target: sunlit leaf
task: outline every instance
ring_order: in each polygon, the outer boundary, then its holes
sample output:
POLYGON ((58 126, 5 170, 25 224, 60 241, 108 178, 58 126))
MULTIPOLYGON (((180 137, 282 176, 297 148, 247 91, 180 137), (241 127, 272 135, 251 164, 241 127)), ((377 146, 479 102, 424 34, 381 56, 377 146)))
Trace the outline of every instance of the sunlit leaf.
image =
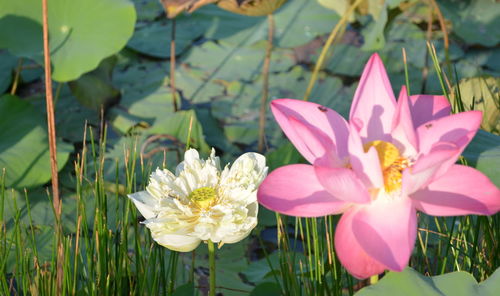
MULTIPOLYGON (((348 0, 338 0, 334 1, 328 0, 317 0, 321 5, 327 8, 335 11, 340 15, 342 16, 348 9, 351 3, 350 2, 352 1, 348 0)), ((349 16, 349 21, 353 21, 355 19, 355 15, 351 14, 350 18, 349 16)))
POLYGON ((484 296, 493 296, 497 294, 500 289, 500 268, 497 268, 497 269, 493 274, 489 276, 489 278, 479 284, 481 294, 484 296))
MULTIPOLYGON (((49 30, 53 69, 53 79, 57 81, 66 81, 75 80, 84 73, 96 68, 101 60, 121 50, 132 35, 136 17, 134 6, 129 0, 88 0, 84 1, 52 0, 49 6, 49 30)), ((41 1, 35 0, 16 1, 6 0, 0 0, 0 48, 6 48, 15 55, 35 59, 38 63, 42 64, 43 49, 42 51, 41 1)))
MULTIPOLYGON (((460 81, 458 86, 460 93, 460 97, 466 110, 479 110, 483 112, 483 119, 481 124, 481 128, 489 132, 496 134, 500 134, 500 78, 490 77, 476 77, 474 78, 464 79, 460 81)), ((452 97, 454 104, 456 104, 457 96, 452 97)))

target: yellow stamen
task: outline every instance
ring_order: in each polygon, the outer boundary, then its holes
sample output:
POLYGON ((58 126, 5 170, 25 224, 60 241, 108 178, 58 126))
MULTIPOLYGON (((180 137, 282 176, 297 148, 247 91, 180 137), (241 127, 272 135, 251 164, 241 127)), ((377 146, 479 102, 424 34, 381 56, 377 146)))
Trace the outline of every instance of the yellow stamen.
POLYGON ((205 209, 211 206, 216 199, 216 192, 214 188, 212 187, 202 187, 197 189, 196 189, 189 194, 189 199, 195 203, 199 207, 203 209, 205 209))
POLYGON ((401 186, 402 175, 402 171, 409 166, 409 161, 405 158, 400 155, 398 148, 391 143, 377 140, 368 143, 363 146, 366 153, 371 147, 375 147, 379 158, 381 168, 383 172, 384 184, 386 192, 391 192, 400 188, 401 186))

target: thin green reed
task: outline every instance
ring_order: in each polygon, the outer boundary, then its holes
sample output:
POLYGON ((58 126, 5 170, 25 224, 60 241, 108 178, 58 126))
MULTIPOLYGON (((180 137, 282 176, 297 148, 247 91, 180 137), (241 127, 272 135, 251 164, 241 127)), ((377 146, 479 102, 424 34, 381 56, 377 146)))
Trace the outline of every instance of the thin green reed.
POLYGON ((0 279, 0 290, 1 294, 6 295, 9 293, 8 289, 6 273, 6 266, 5 262, 8 255, 7 244, 7 239, 6 224, 4 219, 5 197, 5 168, 0 177, 0 274, 1 272, 0 279))
MULTIPOLYGON (((27 190, 24 190, 24 194, 29 222, 29 233, 30 235, 29 240, 31 245, 31 249, 33 253, 34 257, 35 262, 36 261, 38 257, 38 253, 36 243, 34 230, 33 221, 31 213, 31 208, 28 196, 28 194, 27 190)), ((28 268, 28 274, 25 274, 25 277, 23 277, 23 280, 30 277, 29 266, 28 268)), ((25 256, 26 259, 29 260, 30 256, 25 256)), ((26 288, 28 287, 22 287, 24 288, 22 289, 26 288)))
MULTIPOLYGON (((5 225, 4 215, 5 191, 5 181, 4 183, 5 177, 5 168, 4 168, 0 177, 0 226, 3 230, 5 225)), ((3 238, 3 237, 4 236, 0 237, 3 238)))
POLYGON ((447 97, 448 101, 450 101, 451 102, 449 94, 445 85, 445 79, 444 74, 441 68, 434 45, 429 42, 427 44, 428 50, 430 54, 437 75, 444 95, 447 97))
POLYGON ((323 248, 324 244, 323 237, 318 235, 318 220, 321 220, 322 218, 319 219, 315 218, 310 218, 312 233, 314 239, 313 242, 313 251, 315 256, 314 267, 316 271, 316 280, 320 286, 322 283, 322 278, 324 274, 323 255, 323 248))
POLYGON ((290 242, 287 229, 287 217, 276 213, 277 229, 277 238, 279 253, 280 270, 281 278, 283 282, 282 293, 292 293, 295 295, 301 295, 302 291, 297 281, 295 274, 296 274, 295 267, 295 256, 294 247, 291 251, 290 246, 290 242))
MULTIPOLYGON (((314 280, 314 275, 312 265, 313 267, 312 260, 313 260, 311 244, 311 238, 308 220, 310 218, 305 218, 305 233, 306 247, 305 249, 307 253, 305 255, 307 256, 308 262, 308 268, 311 282, 312 281, 314 280)), ((300 221, 302 220, 301 218, 300 221)))
MULTIPOLYGON (((269 254, 263 241, 259 233, 256 233, 256 236, 259 242, 261 248, 264 254, 264 257, 271 270, 275 270, 275 267, 271 262, 269 258, 269 254)), ((278 278, 277 274, 274 271, 272 274, 276 283, 279 287, 279 289, 283 291, 283 289, 281 283, 278 278)), ((256 231, 258 231, 260 232, 260 229, 256 231)))
POLYGON ((409 78, 408 68, 406 51, 404 47, 402 49, 403 62, 404 66, 405 81, 406 83, 407 92, 408 96, 411 94, 409 78))
MULTIPOLYGON (((21 212, 17 205, 17 201, 16 198, 13 199, 14 203, 14 209, 17 214, 16 215, 14 230, 13 239, 11 238, 15 243, 17 245, 22 245, 22 243, 20 237, 21 232, 20 230, 20 226, 21 222, 20 220, 21 212)), ((23 257, 22 249, 20 248, 16 248, 16 267, 21 270, 15 270, 12 275, 18 275, 14 278, 21 278, 22 274, 22 265, 20 261, 23 257)))
POLYGON ((333 286, 332 289, 334 295, 341 295, 342 287, 342 268, 340 268, 340 264, 337 257, 334 252, 335 248, 334 243, 335 238, 334 233, 334 227, 337 223, 333 221, 338 219, 331 215, 325 218, 325 226, 327 238, 327 251, 329 267, 330 274, 333 286))

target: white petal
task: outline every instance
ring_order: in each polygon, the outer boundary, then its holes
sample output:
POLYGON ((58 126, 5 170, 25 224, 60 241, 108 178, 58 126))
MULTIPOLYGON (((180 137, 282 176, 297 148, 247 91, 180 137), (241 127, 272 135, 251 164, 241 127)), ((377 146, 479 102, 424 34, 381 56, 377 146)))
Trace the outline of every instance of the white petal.
POLYGON ((197 150, 193 149, 189 149, 185 152, 184 157, 184 161, 185 165, 196 165, 201 162, 200 161, 199 154, 197 150))
POLYGON ((189 252, 195 249, 199 245, 201 241, 199 238, 186 235, 171 234, 168 234, 157 237, 153 235, 153 239, 159 244, 169 249, 174 251, 185 252, 189 252))
POLYGON ((255 202, 244 208, 236 209, 233 213, 233 221, 225 225, 227 230, 223 235, 221 233, 221 243, 235 243, 240 241, 247 237, 256 226, 257 224, 258 204, 259 203, 255 202), (238 213, 241 214, 245 213, 244 216, 238 217, 238 213), (239 218, 244 218, 240 220, 239 218))
POLYGON ((178 251, 191 251, 203 240, 210 240, 214 242, 231 243, 237 242, 246 237, 257 224, 257 218, 258 206, 256 198, 256 190, 267 174, 267 169, 264 156, 257 153, 247 153, 238 158, 230 168, 226 167, 221 174, 220 167, 220 161, 213 148, 207 160, 200 159, 198 152, 192 148, 185 152, 184 161, 177 166, 175 175, 166 170, 157 170, 152 174, 146 192, 137 193, 129 196, 147 219, 143 223, 149 228, 154 239, 160 244, 170 249, 178 251), (215 187, 218 196, 216 203, 209 208, 199 208, 196 203, 189 200, 189 196, 192 191, 204 187, 215 187))
POLYGON ((238 186, 243 189, 247 189, 252 191, 257 189, 260 184, 267 174, 267 168, 265 164, 265 157, 261 154, 250 152, 242 155, 234 162, 229 170, 225 169, 221 178, 221 186, 228 187, 234 187, 238 186))
POLYGON ((134 203, 137 208, 144 218, 149 219, 155 217, 157 213, 155 210, 158 204, 157 199, 150 195, 148 192, 144 191, 140 191, 132 194, 127 195, 134 203))
POLYGON ((257 224, 257 219, 255 218, 250 219, 250 218, 246 220, 245 227, 242 227, 239 231, 228 234, 220 241, 223 243, 236 243, 242 240, 248 236, 255 227, 257 224))

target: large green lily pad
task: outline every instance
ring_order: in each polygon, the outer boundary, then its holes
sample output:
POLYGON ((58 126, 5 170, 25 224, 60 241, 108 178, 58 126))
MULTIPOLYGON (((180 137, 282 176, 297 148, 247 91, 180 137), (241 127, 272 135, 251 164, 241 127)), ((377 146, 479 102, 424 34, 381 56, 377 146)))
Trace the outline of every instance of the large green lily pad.
MULTIPOLYGON (((252 286, 244 282, 240 276, 239 273, 248 266, 248 259, 246 258, 247 248, 249 242, 248 238, 240 242, 233 244, 226 244, 216 251, 216 286, 227 288, 219 290, 225 295, 232 296, 238 296, 243 294, 247 294, 252 290, 252 286)), ((196 250, 196 265, 202 267, 208 266, 208 257, 206 244, 202 243, 196 250)))
POLYGON ((170 135, 178 139, 180 143, 186 143, 188 138, 189 132, 190 122, 192 119, 192 127, 190 135, 190 147, 198 149, 205 153, 209 153, 209 147, 205 141, 204 137, 202 124, 198 121, 197 116, 194 110, 189 110, 185 111, 179 111, 158 119, 152 127, 145 132, 149 135, 158 134, 165 134, 170 135))
MULTIPOLYGON (((0 98, 0 140, 0 168, 5 168, 6 172, 5 183, 7 187, 23 188, 24 187, 32 187, 43 184, 49 181, 51 177, 47 132, 43 113, 38 112, 30 103, 22 100, 14 96, 6 95, 0 98)), ((57 147, 58 151, 57 155, 58 167, 60 169, 64 166, 68 159, 70 151, 74 148, 70 145, 60 142, 57 147)))
MULTIPOLYGON (((175 18, 176 25, 175 30, 176 56, 182 53, 196 40, 202 37, 209 39, 215 39, 217 40, 239 34, 241 30, 245 31, 261 21, 261 19, 241 16, 222 10, 214 5, 209 5, 198 10, 192 14, 184 14, 180 15, 175 18)), ((129 47, 141 53, 158 58, 167 58, 171 56, 170 45, 172 33, 173 20, 166 17, 161 6, 157 0, 146 0, 136 4, 139 10, 139 21, 136 27, 134 35, 128 44, 129 47)), ((236 40, 241 39, 236 36, 236 40)))
MULTIPOLYGON (((190 15, 183 15, 176 17, 176 54, 180 54, 202 35, 205 39, 225 42, 225 47, 251 45, 267 38, 267 23, 263 17, 251 17, 234 14, 220 9, 213 5, 209 5, 196 11, 190 15)), ((284 5, 282 9, 278 10, 274 16, 275 24, 275 35, 274 42, 277 47, 293 47, 304 44, 321 35, 328 33, 339 19, 338 15, 331 11, 325 9, 315 1, 291 1, 284 5), (324 25, 331 22, 331 27, 324 25)), ((150 18, 137 25, 136 31, 128 46, 142 53, 156 57, 165 58, 170 56, 170 45, 172 20, 162 19, 152 22, 150 18)), ((206 54, 204 62, 223 61, 217 58, 206 59, 206 54)))
MULTIPOLYGON (((339 20, 338 14, 330 10, 326 9, 316 1, 287 1, 273 16, 275 25, 274 40, 276 47, 291 48, 305 44, 318 37, 330 32, 339 20)), ((261 23, 253 29, 247 31, 252 34, 246 36, 248 41, 253 41, 262 40, 267 38, 267 34, 268 24, 265 20, 265 18, 261 18, 261 23)))
MULTIPOLYGON (((137 51, 150 56, 161 58, 166 58, 171 56, 171 40, 172 28, 174 20, 165 18, 155 22, 149 22, 137 25, 134 35, 128 44, 129 47, 137 51)), ((200 26, 190 20, 189 16, 180 16, 176 21, 175 35, 176 55, 178 55, 184 51, 190 46, 193 41, 201 36, 205 30, 204 26, 200 26)))
POLYGON ((453 23, 452 31, 466 42, 474 44, 479 44, 492 47, 498 44, 500 40, 500 32, 498 29, 500 26, 500 10, 497 3, 489 0, 474 0, 470 1, 456 0, 449 0, 445 1, 440 1, 439 4, 445 18, 449 20, 453 23))
POLYGON ((467 296, 471 295, 486 296, 494 296, 500 290, 500 282, 498 278, 500 274, 500 268, 487 280, 479 284, 470 273, 460 271, 432 277, 427 277, 410 268, 406 268, 403 272, 389 272, 379 283, 364 288, 357 293, 356 296, 400 295, 413 296, 425 295, 428 296, 467 296))
POLYGON ((156 62, 140 62, 130 66, 120 67, 116 67, 113 74, 113 84, 119 88, 121 93, 121 98, 119 104, 110 109, 113 116, 112 124, 121 131, 126 131, 139 120, 120 121, 123 126, 116 125, 120 123, 115 115, 123 113, 125 117, 140 119, 152 125, 155 118, 169 115, 174 111, 173 107, 171 90, 168 86, 169 81, 166 72, 169 66, 168 63, 156 62))
POLYGON ((479 170, 489 177, 492 182, 499 186, 500 186, 500 136, 489 133, 483 130, 479 130, 475 137, 467 147, 463 153, 463 155, 467 161, 468 165, 472 166, 479 170))
MULTIPOLYGON (((253 81, 261 74, 264 61, 265 51, 265 44, 261 43, 251 46, 236 48, 232 45, 224 42, 207 42, 200 46, 193 48, 186 57, 185 61, 195 68, 203 70, 207 80, 220 79, 228 81, 240 80, 247 81, 253 81)), ((275 49, 271 57, 270 71, 273 72, 285 71, 294 65, 293 54, 292 50, 279 49, 275 49)))
POLYGON ((7 52, 3 51, 0 51, 0 93, 2 93, 7 90, 7 89, 11 83, 12 79, 12 72, 16 65, 17 59, 13 56, 7 52))
POLYGON ((111 80, 112 72, 116 62, 116 57, 112 56, 103 60, 100 64, 99 67, 94 70, 83 75, 77 80, 69 82, 68 84, 73 94, 81 104, 98 112, 103 108, 106 109, 108 106, 117 101, 120 94, 118 90, 112 85, 111 80))
MULTIPOLYGON (((53 79, 59 81, 68 81, 76 79, 84 73, 96 68, 101 60, 121 50, 132 35, 136 17, 133 4, 127 0, 88 0, 84 1, 52 0, 49 4, 49 28, 50 44, 53 67, 53 79)), ((42 45, 41 8, 41 1, 35 0, 16 1, 6 0, 0 0, 0 48, 6 48, 13 54, 34 59, 41 64, 43 51, 42 45)))

